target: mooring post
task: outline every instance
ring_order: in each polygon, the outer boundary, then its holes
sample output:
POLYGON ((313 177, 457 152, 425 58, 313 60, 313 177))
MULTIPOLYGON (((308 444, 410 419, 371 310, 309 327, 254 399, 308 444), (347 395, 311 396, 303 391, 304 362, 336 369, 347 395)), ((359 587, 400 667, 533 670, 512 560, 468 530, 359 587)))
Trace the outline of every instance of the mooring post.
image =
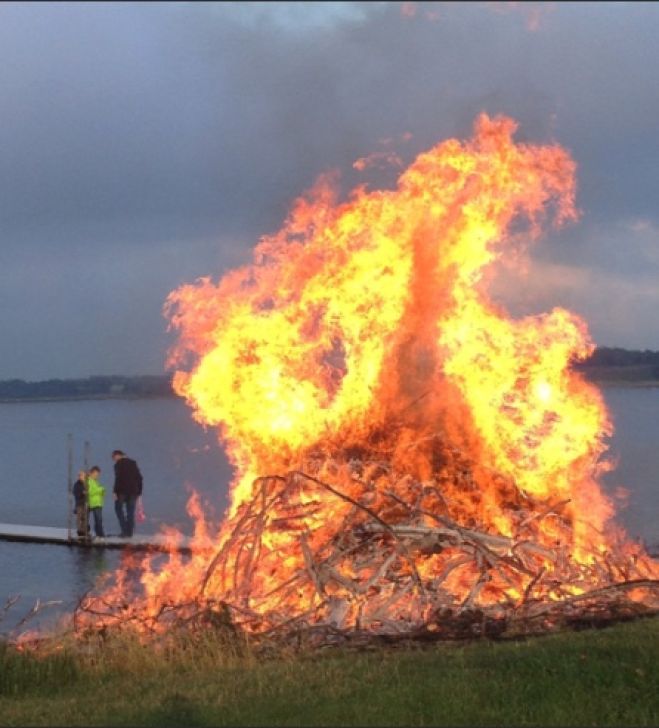
POLYGON ((68 515, 67 520, 68 540, 71 541, 72 537, 72 515, 73 511, 72 502, 73 476, 73 438, 72 434, 67 434, 67 441, 68 463, 67 494, 68 515))
POLYGON ((90 540, 89 508, 88 505, 89 501, 88 496, 89 490, 88 479, 89 463, 90 443, 85 439, 83 450, 83 465, 85 473, 84 489, 85 491, 85 522, 87 530, 85 536, 86 541, 90 540))

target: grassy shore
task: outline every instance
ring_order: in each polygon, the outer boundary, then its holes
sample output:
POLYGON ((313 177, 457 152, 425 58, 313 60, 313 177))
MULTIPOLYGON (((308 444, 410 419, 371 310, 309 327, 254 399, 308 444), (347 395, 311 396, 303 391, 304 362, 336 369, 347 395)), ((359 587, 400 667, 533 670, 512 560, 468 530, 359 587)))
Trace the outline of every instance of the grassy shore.
POLYGON ((388 649, 357 653, 333 650, 312 654, 280 655, 268 659, 238 653, 212 635, 159 652, 116 641, 83 652, 66 647, 58 654, 39 659, 0 647, 0 725, 133 725, 137 726, 268 725, 535 725, 539 726, 626 725, 650 726, 659 724, 659 619, 653 618, 604 629, 557 635, 514 642, 483 642, 388 649))

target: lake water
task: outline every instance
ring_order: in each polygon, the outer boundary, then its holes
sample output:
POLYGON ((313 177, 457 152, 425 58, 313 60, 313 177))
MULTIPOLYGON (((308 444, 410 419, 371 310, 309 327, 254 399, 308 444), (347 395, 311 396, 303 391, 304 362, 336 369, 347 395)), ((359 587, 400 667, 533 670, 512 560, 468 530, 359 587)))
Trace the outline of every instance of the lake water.
MULTIPOLYGON (((188 407, 179 399, 121 400, 44 403, 0 404, 0 461, 3 467, 0 488, 0 522, 66 527, 69 516, 67 497, 67 433, 74 435, 75 472, 83 465, 83 441, 90 441, 89 465, 100 465, 102 481, 111 492, 113 471, 110 452, 118 447, 137 460, 144 477, 144 506, 148 521, 138 527, 140 532, 155 532, 163 524, 175 525, 190 534, 191 522, 184 511, 191 487, 200 492, 207 509, 219 519, 227 504, 227 488, 232 471, 217 442, 215 431, 202 428, 192 420, 188 407)), ((608 388, 603 390, 617 429, 611 441, 611 454, 620 461, 615 472, 606 475, 605 486, 611 489, 621 485, 630 491, 628 504, 618 517, 631 535, 655 545, 659 540, 659 388, 608 388)), ((10 595, 22 595, 21 601, 13 607, 0 627, 5 631, 32 606, 35 600, 61 600, 68 609, 100 574, 117 567, 122 556, 119 552, 70 548, 63 546, 0 542, 0 609, 10 595)), ((109 497, 104 512, 106 533, 117 533, 117 524, 109 497)))

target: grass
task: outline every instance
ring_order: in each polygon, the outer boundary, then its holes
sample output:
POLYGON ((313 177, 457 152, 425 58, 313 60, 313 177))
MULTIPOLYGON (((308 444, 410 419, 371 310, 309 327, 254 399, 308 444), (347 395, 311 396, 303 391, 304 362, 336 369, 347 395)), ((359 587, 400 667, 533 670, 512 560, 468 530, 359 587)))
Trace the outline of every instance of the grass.
POLYGON ((516 642, 479 642, 462 645, 444 644, 424 648, 384 649, 359 653, 334 650, 311 654, 283 655, 265 660, 249 654, 239 655, 211 634, 193 644, 188 641, 163 652, 116 640, 86 652, 66 646, 59 654, 40 659, 0 647, 0 725, 212 726, 229 725, 480 725, 651 726, 659 723, 659 618, 652 618, 604 629, 555 635, 516 642))

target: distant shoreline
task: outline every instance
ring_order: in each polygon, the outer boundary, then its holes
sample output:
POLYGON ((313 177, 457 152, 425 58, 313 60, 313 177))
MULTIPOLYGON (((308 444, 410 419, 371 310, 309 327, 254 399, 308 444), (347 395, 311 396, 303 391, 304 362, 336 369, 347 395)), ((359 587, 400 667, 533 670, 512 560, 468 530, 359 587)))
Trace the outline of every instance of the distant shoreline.
POLYGON ((619 379, 621 380, 614 380, 588 379, 591 383, 601 387, 632 388, 652 388, 659 387, 659 380, 654 380, 638 381, 619 379))
MULTIPOLYGON (((117 400, 138 400, 172 398, 177 396, 173 390, 173 372, 154 375, 96 375, 74 379, 53 379, 38 381, 27 381, 20 379, 0 380, 0 404, 10 404, 30 402, 37 403, 117 400)), ((584 376, 587 381, 604 388, 659 388, 659 351, 635 351, 617 348, 598 347, 586 360, 572 363, 572 370, 584 376)))
MULTIPOLYGON (((58 403, 63 402, 104 401, 132 401, 164 399, 178 399, 177 395, 173 391, 169 393, 139 394, 104 394, 70 395, 43 397, 28 397, 0 398, 0 404, 58 403)), ((659 380, 641 380, 637 381, 621 379, 593 379, 586 377, 590 383, 603 388, 640 389, 659 388, 659 380)))
POLYGON ((149 395, 145 394, 131 395, 92 395, 94 394, 87 395, 52 397, 34 397, 12 398, 0 398, 0 404, 50 403, 88 401, 108 401, 112 400, 123 401, 129 400, 133 401, 140 400, 171 399, 177 398, 176 394, 173 392, 169 394, 155 394, 149 395))
POLYGON ((5 403, 30 402, 43 402, 103 400, 148 399, 175 396, 172 387, 172 376, 168 374, 131 376, 115 375, 97 375, 79 379, 54 379, 32 382, 17 379, 0 381, 0 402, 5 403))

